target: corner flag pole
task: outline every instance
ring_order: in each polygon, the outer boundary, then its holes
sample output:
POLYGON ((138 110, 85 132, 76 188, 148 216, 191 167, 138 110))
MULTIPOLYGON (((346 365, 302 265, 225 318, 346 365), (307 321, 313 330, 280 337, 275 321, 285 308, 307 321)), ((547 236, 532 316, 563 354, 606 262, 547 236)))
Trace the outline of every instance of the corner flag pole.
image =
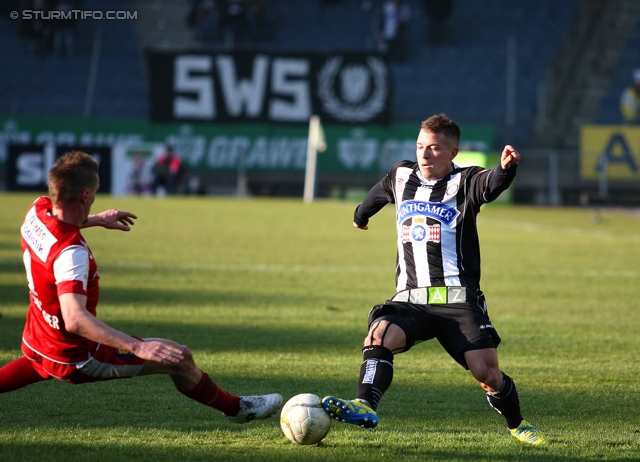
POLYGON ((326 144, 322 128, 319 117, 316 115, 312 115, 309 124, 309 128, 305 177, 303 201, 308 204, 313 202, 315 189, 317 154, 318 151, 323 152, 326 148, 326 144))

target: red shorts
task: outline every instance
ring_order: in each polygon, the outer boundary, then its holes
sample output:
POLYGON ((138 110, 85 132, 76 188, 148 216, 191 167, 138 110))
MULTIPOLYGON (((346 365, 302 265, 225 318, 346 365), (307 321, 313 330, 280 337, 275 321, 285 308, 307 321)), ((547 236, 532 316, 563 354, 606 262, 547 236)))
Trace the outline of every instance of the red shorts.
POLYGON ((46 379, 51 377, 72 384, 77 384, 133 377, 139 373, 145 361, 137 357, 133 353, 100 344, 93 354, 89 354, 90 359, 79 363, 60 363, 47 358, 24 346, 23 351, 32 362, 34 368, 40 376, 46 379))

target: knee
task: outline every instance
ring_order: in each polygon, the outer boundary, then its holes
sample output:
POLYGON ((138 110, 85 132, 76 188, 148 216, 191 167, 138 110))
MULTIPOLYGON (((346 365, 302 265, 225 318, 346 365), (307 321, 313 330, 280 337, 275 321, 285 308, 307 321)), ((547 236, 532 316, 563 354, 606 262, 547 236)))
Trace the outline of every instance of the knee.
POLYGON ((179 345, 179 346, 182 350, 184 357, 183 361, 182 362, 186 361, 190 362, 194 362, 193 355, 190 349, 185 345, 179 345))
POLYGON ((477 350, 470 350, 465 352, 464 356, 467 366, 474 377, 485 391, 490 392, 494 392, 500 389, 503 379, 503 374, 499 367, 497 353, 495 349, 479 349, 477 350))
POLYGON ((197 368, 192 352, 186 345, 182 345, 178 343, 171 340, 166 341, 171 344, 176 348, 180 349, 183 356, 183 359, 175 363, 168 365, 170 370, 170 375, 184 375, 189 373, 193 370, 197 368))
POLYGON ((192 357, 186 357, 182 360, 176 363, 169 365, 169 375, 178 376, 182 376, 182 377, 190 375, 196 370, 198 369, 192 357))
POLYGON ((191 351, 187 346, 181 345, 180 346, 182 349, 184 357, 182 360, 177 363, 178 366, 189 369, 197 367, 191 351))
POLYGON ((385 320, 382 320, 372 324, 364 343, 364 347, 371 346, 383 346, 393 352, 400 352, 406 347, 406 335, 403 330, 397 325, 385 320))
POLYGON ((474 374, 474 377, 485 391, 486 392, 495 392, 499 391, 502 385, 503 379, 503 373, 497 368, 487 368, 474 374))

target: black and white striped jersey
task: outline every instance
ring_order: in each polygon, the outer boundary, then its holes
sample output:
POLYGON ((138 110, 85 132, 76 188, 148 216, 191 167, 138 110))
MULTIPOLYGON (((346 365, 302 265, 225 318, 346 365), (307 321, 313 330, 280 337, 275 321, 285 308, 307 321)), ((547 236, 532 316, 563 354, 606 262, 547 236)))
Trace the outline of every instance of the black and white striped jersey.
POLYGON ((421 175, 417 162, 401 161, 393 165, 387 175, 371 189, 362 204, 357 207, 354 216, 354 222, 362 226, 367 225, 370 218, 390 202, 396 205, 397 248, 396 273, 396 292, 411 288, 435 286, 462 286, 472 289, 479 289, 481 271, 479 242, 476 224, 476 218, 482 204, 495 200, 511 183, 516 173, 516 166, 504 171, 500 166, 489 170, 478 167, 459 167, 454 164, 452 172, 440 180, 427 180, 421 175))

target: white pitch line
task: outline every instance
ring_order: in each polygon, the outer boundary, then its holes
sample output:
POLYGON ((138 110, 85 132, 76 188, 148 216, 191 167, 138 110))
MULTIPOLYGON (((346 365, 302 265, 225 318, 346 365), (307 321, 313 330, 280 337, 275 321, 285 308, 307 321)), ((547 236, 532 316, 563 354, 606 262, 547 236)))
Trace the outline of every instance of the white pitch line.
MULTIPOLYGON (((380 273, 389 271, 389 266, 363 266, 353 265, 349 266, 335 265, 306 265, 298 264, 292 265, 259 263, 255 264, 214 264, 190 262, 177 264, 171 263, 162 263, 121 261, 116 263, 117 267, 132 268, 157 269, 215 271, 257 272, 308 273, 380 273)), ((588 269, 578 272, 555 268, 553 270, 556 275, 575 277, 581 276, 605 278, 640 278, 640 271, 628 270, 608 270, 588 269)), ((541 270, 538 274, 548 274, 547 270, 541 270)), ((491 269, 487 268, 487 273, 493 273, 491 269)))
MULTIPOLYGON (((230 264, 184 263, 179 264, 169 263, 156 263, 141 261, 121 261, 113 263, 101 261, 101 266, 106 267, 113 265, 124 268, 156 269, 193 270, 218 271, 279 272, 337 273, 385 273, 389 271, 389 266, 361 266, 353 265, 349 266, 333 265, 284 265, 262 264, 230 264)), ((580 272, 557 268, 546 270, 540 269, 534 274, 548 274, 552 272, 557 276, 577 277, 581 276, 601 278, 627 278, 631 279, 640 278, 640 271, 630 270, 609 270, 585 269, 580 272)), ((490 264, 482 271, 487 274, 496 273, 490 264)), ((0 259, 0 266, 14 264, 5 259, 0 259)), ((529 268, 527 274, 531 274, 531 269, 529 268)))
MULTIPOLYGON (((564 226, 560 226, 554 225, 553 230, 554 233, 561 233, 576 236, 599 238, 615 240, 622 239, 636 242, 640 242, 640 234, 634 233, 616 233, 611 231, 599 230, 588 230, 583 228, 564 226)), ((492 225, 503 226, 512 229, 537 233, 549 231, 549 225, 545 225, 531 222, 503 219, 489 218, 482 219, 488 224, 492 225)))
MULTIPOLYGON (((115 263, 118 267, 151 269, 155 268, 189 270, 224 271, 274 272, 301 272, 324 273, 356 273, 379 272, 389 272, 389 265, 384 266, 332 265, 312 265, 296 264, 292 265, 256 263, 257 264, 223 264, 192 262, 180 263, 177 264, 169 262, 165 263, 155 263, 147 261, 120 261, 115 263)), ((110 264, 108 262, 101 262, 102 267, 110 264)))
MULTIPOLYGON (((544 276, 553 275, 553 277, 567 277, 574 278, 578 277, 597 278, 636 279, 640 278, 640 271, 623 269, 619 270, 613 270, 585 269, 580 271, 576 271, 563 268, 557 268, 540 268, 533 270, 530 268, 522 268, 522 273, 531 276, 537 276, 542 275, 544 276)), ((483 274, 499 274, 504 271, 502 268, 498 269, 488 265, 483 271, 483 274)))
POLYGON ((599 270, 585 270, 584 273, 587 276, 599 277, 608 278, 640 278, 640 272, 631 270, 622 270, 618 271, 614 270, 607 270, 603 271, 599 270))

